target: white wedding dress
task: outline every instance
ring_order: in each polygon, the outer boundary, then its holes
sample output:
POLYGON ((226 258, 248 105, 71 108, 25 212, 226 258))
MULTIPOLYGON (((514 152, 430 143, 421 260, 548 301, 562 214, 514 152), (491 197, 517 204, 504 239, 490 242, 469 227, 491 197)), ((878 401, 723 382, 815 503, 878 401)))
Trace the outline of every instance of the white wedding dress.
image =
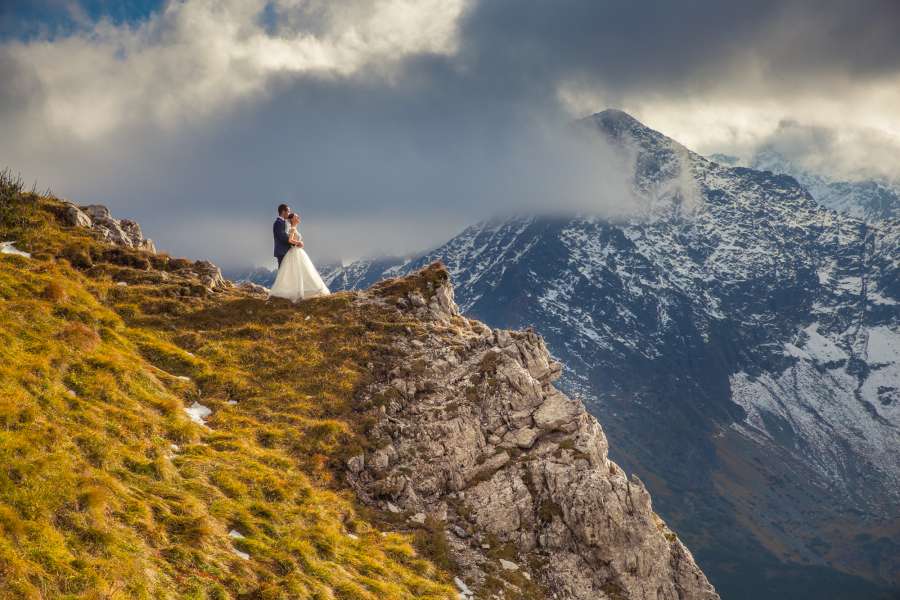
MULTIPOLYGON (((329 295, 330 292, 304 249, 296 246, 290 249, 283 259, 275 280, 270 290, 270 297, 286 298, 294 302, 304 299, 320 296, 329 295)), ((289 231, 289 239, 300 242, 302 238, 296 228, 291 227, 289 231)))

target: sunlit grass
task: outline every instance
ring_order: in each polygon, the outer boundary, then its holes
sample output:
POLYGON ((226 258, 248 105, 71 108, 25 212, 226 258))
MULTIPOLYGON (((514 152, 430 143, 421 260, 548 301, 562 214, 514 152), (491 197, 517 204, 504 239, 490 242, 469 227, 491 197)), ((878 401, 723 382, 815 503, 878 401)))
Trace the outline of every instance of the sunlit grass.
POLYGON ((63 227, 58 219, 64 207, 57 201, 25 193, 6 177, 0 184, 0 240, 14 240, 34 258, 0 256, 0 596, 11 598, 452 598, 445 572, 415 552, 408 535, 383 534, 355 508, 352 496, 341 488, 338 474, 344 459, 364 446, 364 407, 353 406, 354 392, 369 374, 366 366, 397 324, 369 309, 364 315, 346 294, 298 304, 260 301, 236 291, 212 296, 183 273, 191 267, 189 261, 106 247, 84 230, 63 227), (183 408, 197 402, 213 410, 206 427, 191 422, 183 408))

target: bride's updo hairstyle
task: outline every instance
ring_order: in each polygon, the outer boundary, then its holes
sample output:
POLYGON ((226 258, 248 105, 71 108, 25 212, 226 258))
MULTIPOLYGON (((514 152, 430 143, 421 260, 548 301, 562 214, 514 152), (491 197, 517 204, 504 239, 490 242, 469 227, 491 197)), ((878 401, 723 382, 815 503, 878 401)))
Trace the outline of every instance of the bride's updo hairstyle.
POLYGON ((294 212, 292 212, 288 215, 287 220, 292 223, 295 217, 299 220, 299 214, 294 212))

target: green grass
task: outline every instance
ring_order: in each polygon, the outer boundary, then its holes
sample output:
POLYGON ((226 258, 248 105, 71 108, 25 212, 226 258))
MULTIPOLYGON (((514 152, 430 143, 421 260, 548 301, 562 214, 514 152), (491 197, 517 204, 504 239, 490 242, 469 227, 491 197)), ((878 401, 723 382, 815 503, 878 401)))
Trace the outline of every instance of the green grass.
MULTIPOLYGON (((366 365, 383 352, 390 332, 407 325, 369 308, 363 313, 346 293, 302 303, 263 302, 235 290, 213 295, 185 274, 192 262, 104 246, 87 231, 61 226, 62 203, 29 193, 5 176, 0 179, 0 240, 15 240, 33 259, 0 255, 0 598, 195 598, 199 599, 354 598, 446 598, 454 596, 446 569, 416 552, 411 535, 381 532, 341 486, 342 461, 369 443, 364 434, 370 407, 354 406, 355 391, 369 377, 366 365), (206 428, 190 421, 183 408, 197 401, 214 410, 206 428), (245 537, 235 540, 227 535, 233 528, 245 537)), ((446 552, 438 532, 427 538, 439 556, 446 552)))

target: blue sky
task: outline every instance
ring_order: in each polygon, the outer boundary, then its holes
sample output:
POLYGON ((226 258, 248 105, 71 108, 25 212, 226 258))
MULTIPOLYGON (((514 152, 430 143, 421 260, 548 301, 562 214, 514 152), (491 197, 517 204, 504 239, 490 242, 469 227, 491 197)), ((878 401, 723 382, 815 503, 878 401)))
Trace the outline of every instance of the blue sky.
POLYGON ((615 160, 602 148, 580 146, 560 133, 572 120, 609 107, 620 108, 698 151, 743 154, 788 132, 794 158, 836 172, 871 172, 895 177, 900 164, 900 4, 895 0, 826 1, 762 0, 751 2, 640 0, 181 0, 175 2, 7 0, 0 8, 0 163, 78 203, 107 203, 116 215, 137 219, 162 248, 177 254, 210 258, 226 266, 267 261, 269 221, 278 202, 287 201, 304 215, 304 235, 313 258, 346 259, 377 253, 408 253, 437 245, 468 224, 496 213, 534 210, 552 205, 602 213, 625 199, 615 160))
POLYGON ((161 0, 7 0, 0 5, 0 36, 5 39, 11 38, 24 39, 46 36, 66 35, 80 29, 90 28, 90 24, 106 18, 116 24, 133 24, 146 19, 154 12, 160 10, 163 4, 161 0))

